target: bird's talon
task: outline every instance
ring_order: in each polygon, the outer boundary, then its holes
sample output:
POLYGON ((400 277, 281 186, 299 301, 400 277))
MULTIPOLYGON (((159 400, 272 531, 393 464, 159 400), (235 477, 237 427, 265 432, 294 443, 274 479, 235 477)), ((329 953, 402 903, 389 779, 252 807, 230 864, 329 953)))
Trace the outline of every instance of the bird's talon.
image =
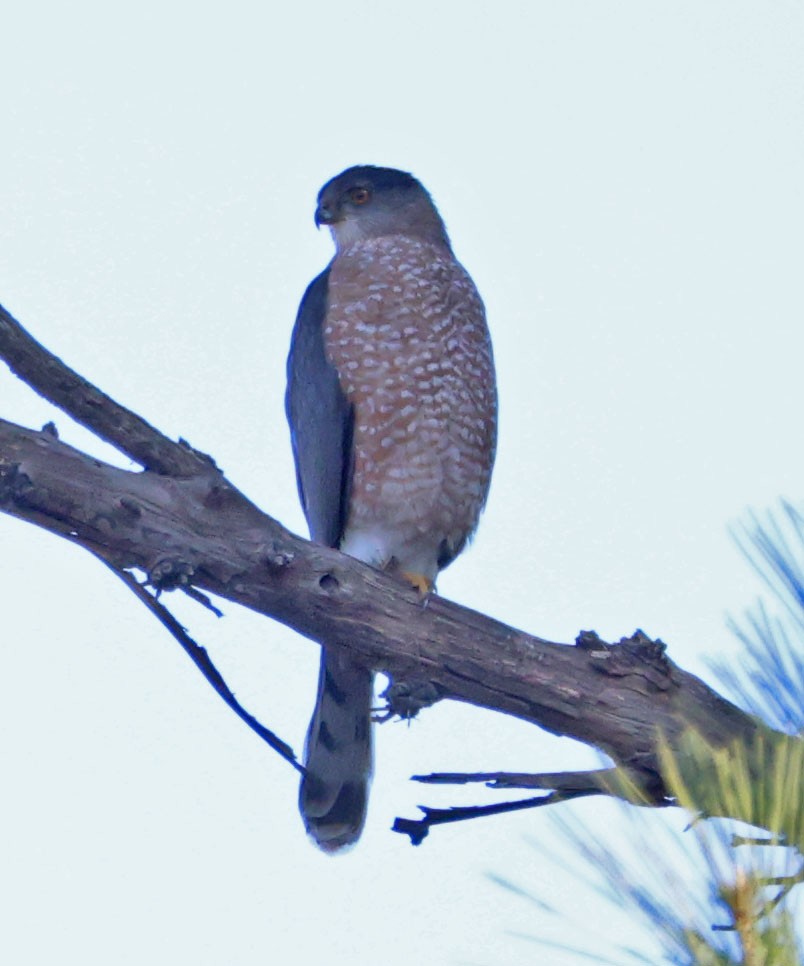
POLYGON ((376 716, 374 720, 381 721, 386 721, 392 718, 396 718, 409 721, 418 715, 419 711, 434 704, 443 696, 436 683, 426 680, 392 682, 381 696, 386 699, 387 705, 382 711, 382 715, 376 716))
POLYGON ((433 589, 434 583, 422 574, 406 571, 401 571, 401 577, 415 589, 417 590, 422 597, 426 597, 433 589))

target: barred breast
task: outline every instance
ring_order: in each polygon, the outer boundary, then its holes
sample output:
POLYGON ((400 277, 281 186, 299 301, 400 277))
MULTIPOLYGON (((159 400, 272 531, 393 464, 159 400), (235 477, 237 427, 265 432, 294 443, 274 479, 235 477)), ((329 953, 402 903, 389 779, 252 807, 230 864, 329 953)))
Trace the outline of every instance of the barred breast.
POLYGON ((475 528, 487 496, 496 445, 496 395, 493 358, 483 303, 470 277, 446 247, 399 236, 387 236, 359 242, 339 252, 331 265, 324 336, 327 355, 339 374, 342 389, 354 407, 354 463, 350 500, 342 549, 379 567, 393 559, 404 569, 423 574, 430 579, 459 552, 475 528))

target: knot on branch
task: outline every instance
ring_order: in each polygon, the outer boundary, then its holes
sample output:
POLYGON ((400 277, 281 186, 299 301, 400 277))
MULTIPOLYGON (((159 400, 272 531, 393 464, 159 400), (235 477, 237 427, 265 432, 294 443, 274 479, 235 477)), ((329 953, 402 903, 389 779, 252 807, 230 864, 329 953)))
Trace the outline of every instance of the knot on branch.
POLYGON ((136 501, 127 497, 120 497, 114 501, 110 507, 106 507, 100 512, 94 515, 91 520, 92 526, 102 533, 108 534, 135 526, 142 515, 142 510, 136 501))
POLYGON ((318 583, 320 588, 326 592, 337 591, 340 587, 340 582, 334 574, 327 572, 320 577, 318 583))
POLYGON ((631 637, 621 638, 619 642, 611 644, 604 641, 593 631, 581 631, 576 640, 576 646, 588 652, 592 668, 600 673, 615 677, 638 676, 644 679, 657 691, 667 691, 674 683, 671 664, 666 655, 666 644, 659 639, 653 640, 638 628, 631 637))
POLYGON ((190 454, 215 471, 221 472, 212 456, 195 448, 185 439, 180 437, 178 441, 178 445, 181 449, 190 454))
POLYGON ((187 561, 171 557, 165 557, 159 559, 148 572, 148 581, 159 593, 189 586, 196 570, 193 565, 187 561))
MULTIPOLYGON (((266 567, 270 570, 281 570, 288 566, 294 559, 294 554, 290 551, 280 546, 275 540, 263 549, 263 560, 266 567)), ((321 581, 325 580, 322 576, 321 581)))
POLYGON ((15 503, 23 500, 35 488, 29 476, 20 470, 20 464, 16 462, 9 462, 0 460, 0 503, 15 503))
MULTIPOLYGON (((242 496, 235 490, 221 477, 210 484, 202 498, 202 504, 205 509, 212 511, 220 511, 230 508, 238 508, 242 506, 242 496)), ((209 468, 219 472, 213 462, 209 468)), ((205 454, 197 454, 203 459, 205 454)))

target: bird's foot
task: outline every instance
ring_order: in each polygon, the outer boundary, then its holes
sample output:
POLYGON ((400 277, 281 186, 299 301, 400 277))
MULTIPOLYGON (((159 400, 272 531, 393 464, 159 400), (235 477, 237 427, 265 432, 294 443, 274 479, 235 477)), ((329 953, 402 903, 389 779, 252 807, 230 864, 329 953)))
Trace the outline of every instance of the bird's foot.
POLYGON ((373 720, 381 723, 394 718, 410 720, 418 715, 419 711, 434 704, 441 699, 442 694, 437 684, 428 680, 391 682, 381 696, 387 702, 385 707, 377 710, 373 720))
POLYGON ((406 585, 414 588, 418 593, 420 597, 426 600, 435 590, 435 581, 424 574, 414 570, 404 570, 396 557, 392 556, 380 567, 384 572, 406 585))
POLYGON ((434 589, 434 582, 429 579, 424 575, 413 572, 405 571, 401 571, 400 576, 409 584, 417 590, 422 597, 426 596, 434 589))

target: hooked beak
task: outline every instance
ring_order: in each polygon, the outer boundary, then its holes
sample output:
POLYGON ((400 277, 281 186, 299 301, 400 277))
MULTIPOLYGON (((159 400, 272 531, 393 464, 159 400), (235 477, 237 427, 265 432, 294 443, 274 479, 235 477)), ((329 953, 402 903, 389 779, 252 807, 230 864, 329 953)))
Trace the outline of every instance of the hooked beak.
POLYGON ((315 225, 319 228, 323 225, 331 225, 338 220, 336 215, 330 206, 322 202, 318 204, 315 214, 315 225))

